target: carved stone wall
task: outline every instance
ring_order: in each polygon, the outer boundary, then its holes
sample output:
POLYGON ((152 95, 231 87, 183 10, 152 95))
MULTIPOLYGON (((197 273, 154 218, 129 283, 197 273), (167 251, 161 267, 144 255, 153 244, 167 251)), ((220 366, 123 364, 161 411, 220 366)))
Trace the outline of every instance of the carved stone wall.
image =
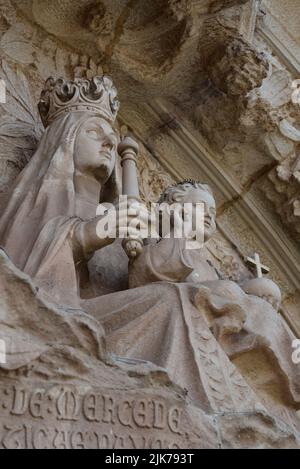
MULTIPOLYGON (((30 159, 44 130, 36 106, 45 79, 51 75, 70 78, 94 76, 103 72, 111 74, 119 90, 122 107, 118 124, 121 135, 123 125, 136 137, 140 144, 139 181, 143 200, 156 202, 162 190, 176 181, 186 178, 198 179, 210 184, 216 192, 219 220, 218 231, 207 247, 208 257, 223 278, 239 282, 254 276, 245 263, 245 258, 256 250, 271 270, 270 277, 279 284, 283 294, 281 314, 295 334, 300 337, 300 103, 299 95, 300 61, 297 15, 298 7, 293 1, 245 0, 158 0, 146 2, 140 0, 88 1, 0 0, 0 77, 6 82, 6 104, 0 104, 0 192, 5 192, 30 159), (291 31, 283 30, 283 3, 286 22, 291 22, 291 31)), ((231 447, 237 439, 229 416, 210 419, 184 407, 176 389, 167 392, 162 376, 151 378, 161 386, 158 394, 150 394, 148 376, 125 383, 133 388, 138 384, 142 392, 130 391, 130 402, 122 401, 117 409, 118 393, 111 389, 104 393, 97 381, 88 391, 84 382, 69 388, 59 381, 52 389, 44 383, 42 367, 34 378, 40 391, 35 392, 27 382, 18 387, 13 374, 9 386, 0 388, 0 406, 4 406, 4 417, 0 438, 4 447, 117 447, 180 447, 185 432, 192 448, 199 431, 194 425, 196 419, 205 423, 209 445, 231 447), (99 418, 104 426, 115 417, 113 436, 95 431, 99 418), (94 414, 93 403, 97 399, 103 404, 101 415, 94 414), (151 412, 143 401, 145 389, 151 406, 151 412), (176 419, 182 411, 183 418, 179 433, 176 419), (18 418, 25 415, 30 424, 21 425, 18 418), (158 396, 162 389, 167 393, 166 401, 158 396), (70 414, 62 415, 61 408, 67 409, 70 414), (52 425, 45 426, 46 415, 52 425)), ((295 445, 293 437, 283 428, 281 441, 274 438, 273 445, 295 445)), ((261 409, 251 419, 260 421, 263 429, 271 422, 261 409)), ((262 443, 267 445, 267 432, 262 429, 262 443)))
MULTIPOLYGON (((0 140, 1 190, 5 190, 30 158, 43 130, 35 105, 44 80, 51 75, 71 77, 90 77, 103 71, 112 73, 121 95, 121 121, 141 140, 142 150, 140 159, 141 187, 143 196, 154 201, 161 189, 182 176, 189 177, 196 174, 199 179, 206 178, 196 161, 185 164, 188 152, 185 146, 179 148, 174 136, 183 123, 199 141, 204 138, 213 158, 229 174, 241 194, 254 193, 258 204, 262 204, 265 196, 274 204, 262 207, 267 211, 276 212, 293 237, 298 240, 299 228, 299 194, 298 159, 300 107, 297 100, 297 89, 292 88, 293 77, 286 66, 259 33, 266 22, 265 6, 256 1, 240 2, 207 2, 201 6, 191 0, 175 2, 155 2, 145 10, 136 1, 123 7, 117 2, 73 5, 71 12, 67 2, 38 3, 25 0, 15 5, 8 0, 1 0, 2 15, 0 32, 1 66, 0 75, 7 83, 7 103, 1 110, 0 140), (137 43, 143 52, 156 36, 157 42, 157 27, 161 33, 155 49, 161 51, 161 58, 138 53, 137 43), (149 113, 144 104, 151 96, 157 99, 164 96, 164 110, 149 113), (254 190, 258 180, 263 193, 254 190), (134 55, 129 48, 134 36, 134 55), (164 23, 164 30, 157 21, 159 16, 164 23), (184 51, 189 49, 188 62, 184 51)), ((230 200, 219 193, 219 203, 222 213, 230 200)), ((275 232, 281 221, 272 216, 275 232)), ((261 247, 259 241, 254 239, 253 246, 261 247)), ((267 253, 266 260, 269 265, 272 261, 267 253)))

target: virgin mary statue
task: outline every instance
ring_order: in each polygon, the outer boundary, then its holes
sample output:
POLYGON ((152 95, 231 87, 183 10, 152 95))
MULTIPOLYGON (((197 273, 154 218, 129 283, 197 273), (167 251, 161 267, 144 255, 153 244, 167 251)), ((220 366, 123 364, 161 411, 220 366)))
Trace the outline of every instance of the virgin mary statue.
POLYGON ((118 137, 112 126, 118 111, 119 104, 116 98, 116 91, 109 77, 99 77, 92 80, 78 80, 74 83, 61 80, 48 79, 39 104, 40 113, 46 129, 36 152, 11 189, 0 202, 0 243, 16 266, 31 277, 37 287, 42 288, 54 302, 79 307, 80 288, 85 272, 85 265, 94 251, 112 242, 112 239, 100 240, 87 235, 93 231, 87 222, 94 219, 99 202, 113 202, 118 196, 118 167, 116 146, 118 142, 118 137))
MULTIPOLYGON (((104 246, 116 253, 119 245, 110 236, 100 240, 96 233, 96 212, 99 202, 112 202, 119 196, 117 151, 118 137, 113 125, 118 109, 115 88, 108 77, 97 77, 92 80, 79 79, 74 82, 48 79, 39 107, 46 130, 37 151, 0 204, 0 244, 17 268, 29 276, 43 297, 70 312, 81 311, 98 324, 105 339, 107 353, 117 361, 130 360, 134 363, 149 362, 167 371, 171 380, 185 390, 191 400, 208 412, 246 412, 254 410, 258 401, 253 390, 243 377, 243 367, 251 361, 250 350, 265 350, 282 376, 281 384, 293 416, 300 401, 299 370, 291 364, 289 348, 294 336, 283 323, 277 312, 279 306, 276 288, 271 288, 271 295, 249 295, 234 283, 220 279, 214 268, 207 261, 204 251, 186 252, 184 240, 162 240, 158 243, 146 246, 139 259, 130 266, 130 287, 99 296, 89 268, 97 253, 99 259, 104 246), (247 362, 239 361, 239 370, 231 361, 247 353, 247 362)), ((205 236, 207 241, 215 230, 216 206, 211 190, 205 185, 192 182, 184 182, 164 194, 167 203, 172 195, 175 201, 202 202, 205 207, 205 236)), ((22 353, 19 353, 15 366, 22 366, 22 353)), ((268 393, 269 382, 264 389, 260 385, 260 394, 268 393)), ((1 323, 12 328, 11 317, 1 323)))

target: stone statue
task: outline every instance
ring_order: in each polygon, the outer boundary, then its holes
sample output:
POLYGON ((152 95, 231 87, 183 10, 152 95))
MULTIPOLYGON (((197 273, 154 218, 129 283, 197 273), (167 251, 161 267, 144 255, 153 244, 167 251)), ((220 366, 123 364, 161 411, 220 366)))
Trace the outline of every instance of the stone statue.
POLYGON ((98 204, 117 200, 119 194, 117 150, 118 136, 112 126, 117 114, 119 104, 116 98, 116 90, 108 77, 97 77, 90 81, 79 78, 75 83, 62 80, 49 79, 43 92, 39 106, 42 119, 47 129, 40 143, 39 148, 2 203, 0 237, 2 246, 9 254, 15 265, 30 276, 38 287, 48 294, 51 301, 75 307, 79 306, 79 299, 86 288, 87 264, 94 252, 112 243, 114 239, 107 237, 101 240, 96 234, 96 212, 98 204))
MULTIPOLYGON (((43 363, 43 375, 50 374, 52 378, 63 371, 64 377, 90 373, 86 361, 93 363, 94 373, 101 380, 101 373, 109 373, 102 363, 115 367, 128 363, 137 371, 144 366, 168 376, 168 380, 180 389, 187 401, 209 416, 222 412, 257 415, 258 410, 267 416, 270 411, 285 412, 284 424, 294 428, 297 423, 296 411, 300 403, 300 370, 292 364, 290 347, 294 337, 277 313, 279 297, 276 287, 269 282, 266 294, 266 284, 240 286, 233 282, 221 279, 212 265, 207 262, 204 249, 187 250, 184 239, 163 239, 145 244, 140 255, 129 263, 129 288, 102 295, 97 294, 90 263, 110 245, 111 253, 119 253, 119 243, 108 237, 101 239, 96 234, 96 210, 99 202, 114 202, 120 191, 118 184, 119 166, 117 152, 118 136, 113 126, 118 108, 115 88, 108 77, 97 77, 91 80, 78 79, 74 82, 48 80, 40 104, 40 112, 47 129, 34 156, 1 202, 0 243, 6 254, 1 253, 3 312, 10 304, 10 279, 18 278, 24 292, 33 298, 32 309, 25 318, 20 307, 13 306, 13 314, 0 314, 1 329, 13 344, 12 350, 8 350, 8 362, 0 367, 8 372, 30 366, 32 371, 41 375, 41 359, 43 363), (268 383, 259 381, 259 368, 268 370, 268 383), (60 363, 60 367, 53 366, 53 354, 60 363), (75 374, 73 362, 79 363, 75 374)), ((216 228, 216 204, 211 189, 206 185, 191 181, 186 181, 164 191, 161 202, 203 202, 205 207, 205 241, 209 240, 216 228)), ((282 427, 272 419, 274 428, 282 427)), ((112 254, 106 262, 114 262, 112 254)))
MULTIPOLYGON (((191 393, 195 399, 201 388, 201 365, 196 372, 185 364, 184 351, 193 349, 193 362, 197 356, 197 337, 193 337, 191 321, 196 317, 203 322, 202 327, 212 331, 221 346, 231 358, 247 354, 248 365, 251 361, 250 351, 261 349, 276 362, 288 385, 286 390, 296 405, 299 401, 299 371, 292 362, 290 356, 290 347, 294 337, 277 314, 279 303, 278 287, 270 280, 262 279, 249 280, 240 286, 231 281, 220 279, 214 267, 209 264, 205 256, 205 250, 186 250, 184 239, 163 239, 158 242, 146 245, 141 255, 129 265, 129 280, 131 291, 126 292, 126 315, 121 305, 124 300, 124 293, 117 294, 102 299, 103 325, 108 331, 108 347, 119 355, 148 360, 168 369, 171 376, 176 376, 178 383, 187 388, 199 375, 199 380, 191 393), (181 344, 182 356, 176 348, 181 344)), ((180 202, 202 202, 205 207, 205 241, 209 240, 216 228, 216 206, 211 190, 207 185, 191 182, 183 182, 166 190, 160 201, 169 203, 180 202)), ((97 300, 90 300, 85 307, 96 314, 97 300)))

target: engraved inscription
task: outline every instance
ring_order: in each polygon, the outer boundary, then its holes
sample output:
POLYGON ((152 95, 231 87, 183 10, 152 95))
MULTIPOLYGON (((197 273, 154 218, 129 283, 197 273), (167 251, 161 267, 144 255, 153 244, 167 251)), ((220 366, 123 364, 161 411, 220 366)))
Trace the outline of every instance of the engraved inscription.
POLYGON ((142 397, 133 392, 119 393, 109 390, 88 389, 72 386, 54 386, 49 389, 41 388, 29 389, 20 385, 0 387, 0 448, 11 449, 27 448, 38 449, 89 449, 143 448, 158 449, 164 448, 177 449, 185 446, 187 433, 182 430, 182 423, 185 418, 183 408, 158 396, 142 397))

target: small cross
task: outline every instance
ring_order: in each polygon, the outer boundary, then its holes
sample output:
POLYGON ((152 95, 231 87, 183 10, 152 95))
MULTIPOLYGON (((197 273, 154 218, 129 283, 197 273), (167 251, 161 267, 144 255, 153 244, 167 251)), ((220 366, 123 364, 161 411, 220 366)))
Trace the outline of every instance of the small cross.
POLYGON ((259 254, 255 253, 254 255, 254 259, 248 257, 246 261, 249 266, 257 268, 256 269, 258 279, 263 277, 263 274, 268 274, 270 271, 270 269, 262 264, 261 263, 259 254))

